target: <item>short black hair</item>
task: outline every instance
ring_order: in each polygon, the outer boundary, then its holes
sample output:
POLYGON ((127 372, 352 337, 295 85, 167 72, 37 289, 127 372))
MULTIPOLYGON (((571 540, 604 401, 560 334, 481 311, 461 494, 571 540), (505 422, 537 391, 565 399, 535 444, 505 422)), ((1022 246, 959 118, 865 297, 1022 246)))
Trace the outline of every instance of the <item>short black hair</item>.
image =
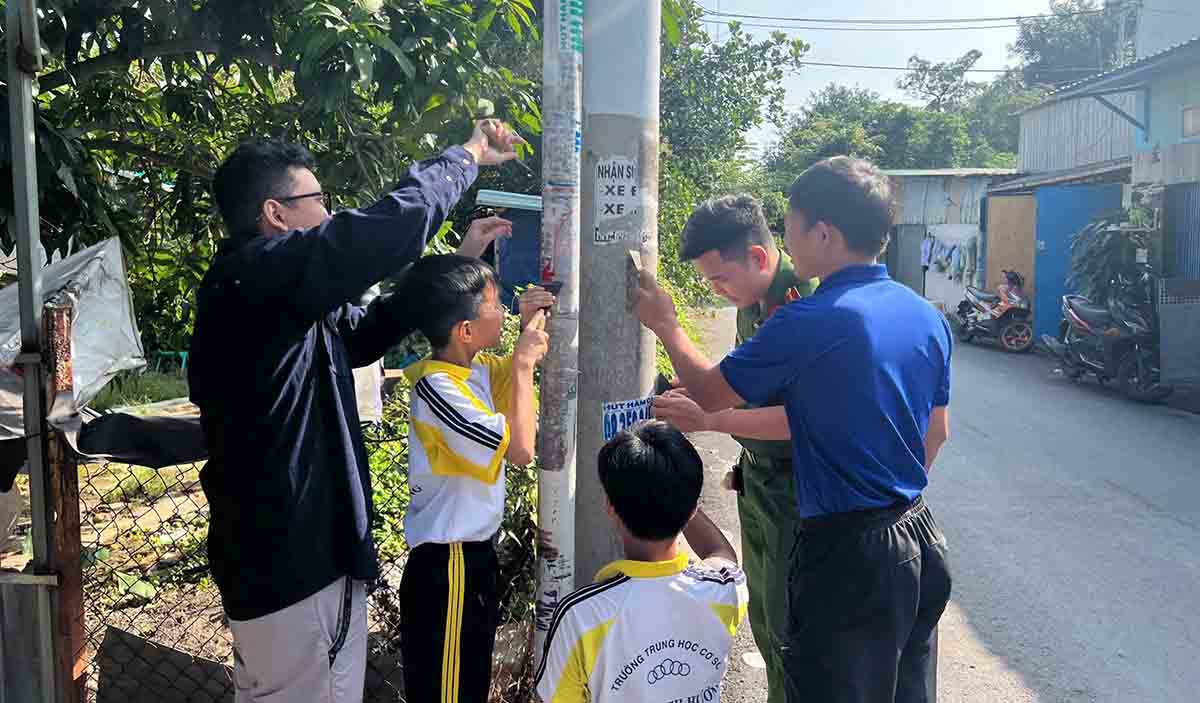
POLYGON ((679 258, 684 261, 691 261, 712 250, 718 250, 723 260, 745 260, 749 246, 761 245, 771 250, 775 244, 761 204, 756 198, 747 194, 738 194, 710 199, 698 206, 689 218, 681 235, 682 244, 679 258))
POLYGON ((418 327, 435 349, 447 347, 454 326, 463 321, 476 319, 488 285, 496 286, 498 280, 494 270, 486 263, 478 259, 456 254, 442 254, 422 257, 403 273, 396 294, 404 296, 420 308, 418 327))
POLYGON ((870 161, 844 156, 835 156, 821 161, 804 171, 792 184, 789 193, 789 206, 792 211, 802 213, 809 227, 822 221, 840 230, 852 251, 861 255, 879 257, 887 246, 895 209, 890 182, 870 161))
POLYGON ((312 169, 315 164, 312 154, 302 146, 275 139, 256 138, 244 141, 228 156, 215 172, 213 180, 213 191, 218 208, 231 236, 242 237, 256 235, 262 205, 268 198, 288 196, 292 180, 291 170, 298 168, 312 169))
POLYGON ((673 538, 681 532, 695 512, 703 485, 703 463, 695 448, 680 431, 660 420, 646 420, 618 433, 600 449, 598 463, 599 478, 610 503, 624 524, 636 538, 659 541, 673 538))

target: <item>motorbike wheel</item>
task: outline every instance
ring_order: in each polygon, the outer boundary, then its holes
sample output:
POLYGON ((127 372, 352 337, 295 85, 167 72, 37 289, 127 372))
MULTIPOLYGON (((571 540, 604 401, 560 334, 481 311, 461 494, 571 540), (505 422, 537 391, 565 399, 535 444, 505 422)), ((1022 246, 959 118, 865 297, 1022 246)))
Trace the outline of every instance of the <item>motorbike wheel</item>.
POLYGON ((1118 366, 1117 378, 1122 392, 1131 399, 1143 403, 1158 403, 1164 401, 1172 392, 1174 388, 1161 384, 1158 370, 1155 366, 1155 360, 1153 350, 1137 348, 1124 355, 1118 366))
POLYGON ((1034 341, 1033 328, 1027 320, 1009 320, 1001 329, 999 337, 1002 346, 1006 351, 1014 353, 1023 353, 1028 351, 1033 347, 1034 341))

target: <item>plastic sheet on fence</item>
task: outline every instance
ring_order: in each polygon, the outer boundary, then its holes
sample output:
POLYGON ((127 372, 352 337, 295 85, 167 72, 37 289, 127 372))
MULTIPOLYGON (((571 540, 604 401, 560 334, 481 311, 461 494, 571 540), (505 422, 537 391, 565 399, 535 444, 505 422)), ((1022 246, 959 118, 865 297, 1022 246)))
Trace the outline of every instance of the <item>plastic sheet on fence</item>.
MULTIPOLYGON (((42 304, 65 289, 75 299, 72 334, 73 398, 56 399, 56 405, 50 408, 49 419, 55 426, 73 420, 78 410, 94 397, 116 373, 145 366, 144 352, 137 327, 120 244, 114 237, 43 268, 42 304)), ((22 369, 15 364, 21 345, 18 287, 15 283, 0 290, 0 440, 24 436, 22 369)))

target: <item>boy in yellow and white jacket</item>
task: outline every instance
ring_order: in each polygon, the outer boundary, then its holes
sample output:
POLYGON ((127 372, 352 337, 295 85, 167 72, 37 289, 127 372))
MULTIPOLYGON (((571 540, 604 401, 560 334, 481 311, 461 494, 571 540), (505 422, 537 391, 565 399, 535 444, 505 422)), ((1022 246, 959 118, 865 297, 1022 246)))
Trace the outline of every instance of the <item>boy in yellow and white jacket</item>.
POLYGON ((599 452, 598 471, 606 496, 608 513, 622 541, 626 558, 601 569, 592 585, 579 589, 561 601, 553 616, 541 664, 536 675, 536 693, 541 703, 643 703, 649 701, 719 701, 722 681, 737 628, 745 616, 748 599, 745 576, 738 565, 736 553, 724 535, 697 506, 703 483, 703 464, 695 448, 678 430, 659 420, 649 420, 617 434, 599 452), (692 565, 677 541, 681 533, 701 561, 692 565))
POLYGON ((500 527, 505 503, 505 461, 526 465, 533 459, 536 427, 533 369, 547 351, 544 309, 554 304, 551 293, 534 288, 521 297, 522 331, 512 357, 479 353, 499 342, 505 313, 498 297, 499 288, 494 270, 480 260, 457 255, 438 255, 421 258, 404 277, 403 293, 427 306, 421 329, 434 349, 432 356, 405 371, 414 388, 410 396, 409 445, 409 479, 411 502, 405 518, 405 534, 411 550, 401 581, 402 639, 406 693, 409 700, 449 703, 484 703, 487 699, 498 614, 497 560, 492 539, 500 527))

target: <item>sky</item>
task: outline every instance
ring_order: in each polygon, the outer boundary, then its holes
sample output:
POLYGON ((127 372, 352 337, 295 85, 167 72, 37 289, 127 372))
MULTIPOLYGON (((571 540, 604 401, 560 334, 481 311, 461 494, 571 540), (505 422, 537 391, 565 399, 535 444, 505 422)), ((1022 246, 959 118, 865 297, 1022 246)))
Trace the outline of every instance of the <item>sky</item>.
MULTIPOLYGON (((917 53, 924 59, 939 61, 955 59, 972 49, 979 49, 983 54, 975 68, 1004 68, 1014 64, 1006 48, 1015 40, 1017 31, 1014 27, 947 31, 887 31, 881 32, 789 30, 788 34, 805 40, 812 47, 804 60, 820 62, 904 67, 909 57, 917 53)), ((901 19, 966 18, 1044 14, 1048 12, 1049 0, 986 0, 978 2, 963 2, 959 0, 911 0, 906 4, 892 0, 811 0, 804 2, 781 0, 697 0, 703 8, 730 13, 822 19, 901 19)), ((826 67, 807 66, 786 80, 787 105, 793 109, 803 105, 811 93, 833 82, 870 89, 892 99, 910 101, 894 84, 903 72, 826 67)), ((801 24, 758 19, 741 19, 746 32, 765 38, 773 29, 747 26, 751 23, 772 25, 801 24)), ((774 140, 774 129, 764 126, 748 135, 755 151, 774 140)), ((712 36, 724 35, 729 31, 717 22, 706 26, 712 36)), ((988 74, 973 74, 973 80, 988 80, 988 74)), ((982 24, 1014 24, 1008 21, 982 24)))

